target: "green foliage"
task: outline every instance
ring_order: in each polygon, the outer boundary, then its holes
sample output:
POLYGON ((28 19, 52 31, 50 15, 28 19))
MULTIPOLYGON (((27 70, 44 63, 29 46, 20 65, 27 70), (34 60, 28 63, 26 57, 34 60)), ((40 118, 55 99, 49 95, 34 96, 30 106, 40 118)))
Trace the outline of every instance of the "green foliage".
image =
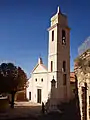
POLYGON ((20 90, 24 90, 22 89, 26 88, 27 77, 23 70, 19 67, 18 68, 18 75, 17 79, 18 83, 17 88, 18 92, 20 90))
POLYGON ((15 91, 16 92, 25 88, 26 80, 27 82, 27 77, 24 71, 19 67, 17 68, 14 64, 10 63, 2 63, 0 66, 0 82, 1 80, 0 84, 1 82, 0 86, 0 90, 1 94, 3 92, 11 93, 9 92, 15 91))

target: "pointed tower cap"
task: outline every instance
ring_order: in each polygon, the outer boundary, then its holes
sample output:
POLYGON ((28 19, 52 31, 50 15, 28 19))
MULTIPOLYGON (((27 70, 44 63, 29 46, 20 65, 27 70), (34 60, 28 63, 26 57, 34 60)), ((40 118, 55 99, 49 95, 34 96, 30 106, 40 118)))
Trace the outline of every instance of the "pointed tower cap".
POLYGON ((38 59, 38 64, 43 64, 42 58, 40 56, 38 59))
POLYGON ((58 5, 57 12, 58 13, 60 13, 60 7, 58 5))

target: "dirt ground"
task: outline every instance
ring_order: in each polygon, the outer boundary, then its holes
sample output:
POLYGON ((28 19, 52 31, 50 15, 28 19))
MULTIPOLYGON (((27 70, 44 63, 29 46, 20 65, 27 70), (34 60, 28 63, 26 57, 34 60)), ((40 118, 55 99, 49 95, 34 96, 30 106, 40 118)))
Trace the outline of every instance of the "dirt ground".
POLYGON ((56 112, 51 112, 47 114, 42 114, 41 109, 42 108, 40 104, 37 104, 29 102, 15 102, 15 107, 14 109, 10 108, 5 111, 1 112, 0 113, 0 120, 56 120, 54 119, 59 120, 81 120, 76 118, 78 117, 74 117, 76 116, 76 112, 72 112, 74 111, 74 107, 72 107, 72 110, 70 106, 69 105, 68 110, 66 105, 66 113, 65 111, 61 113, 63 114, 56 112))
POLYGON ((0 120, 15 120, 13 119, 18 120, 29 120, 27 119, 32 120, 37 119, 37 116, 41 114, 41 105, 39 104, 37 104, 29 102, 15 102, 15 108, 14 109, 10 108, 5 111, 1 112, 0 115, 0 120))

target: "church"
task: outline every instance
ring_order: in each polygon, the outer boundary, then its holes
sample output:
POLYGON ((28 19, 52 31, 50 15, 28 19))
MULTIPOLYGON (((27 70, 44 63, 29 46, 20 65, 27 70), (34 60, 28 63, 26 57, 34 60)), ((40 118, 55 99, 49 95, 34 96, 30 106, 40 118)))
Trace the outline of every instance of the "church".
POLYGON ((68 23, 67 16, 61 12, 60 8, 58 6, 56 14, 53 16, 52 17, 50 21, 51 21, 51 24, 49 28, 48 29, 49 36, 48 45, 48 67, 47 69, 43 63, 43 61, 41 57, 40 59, 39 57, 38 62, 32 71, 30 79, 28 81, 28 86, 26 92, 26 96, 29 101, 36 103, 42 103, 42 102, 46 103, 48 99, 53 99, 53 103, 54 102, 58 104, 63 101, 64 102, 69 101, 71 98, 70 81, 70 29, 68 25, 68 23))

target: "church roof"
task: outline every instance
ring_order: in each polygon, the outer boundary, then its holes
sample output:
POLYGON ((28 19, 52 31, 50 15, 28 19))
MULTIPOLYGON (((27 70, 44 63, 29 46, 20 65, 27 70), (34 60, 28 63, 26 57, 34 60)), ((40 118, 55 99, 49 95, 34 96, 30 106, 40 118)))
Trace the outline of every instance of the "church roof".
POLYGON ((43 63, 42 58, 39 58, 38 60, 38 64, 36 65, 32 71, 32 73, 40 73, 47 72, 47 68, 46 67, 43 63))

